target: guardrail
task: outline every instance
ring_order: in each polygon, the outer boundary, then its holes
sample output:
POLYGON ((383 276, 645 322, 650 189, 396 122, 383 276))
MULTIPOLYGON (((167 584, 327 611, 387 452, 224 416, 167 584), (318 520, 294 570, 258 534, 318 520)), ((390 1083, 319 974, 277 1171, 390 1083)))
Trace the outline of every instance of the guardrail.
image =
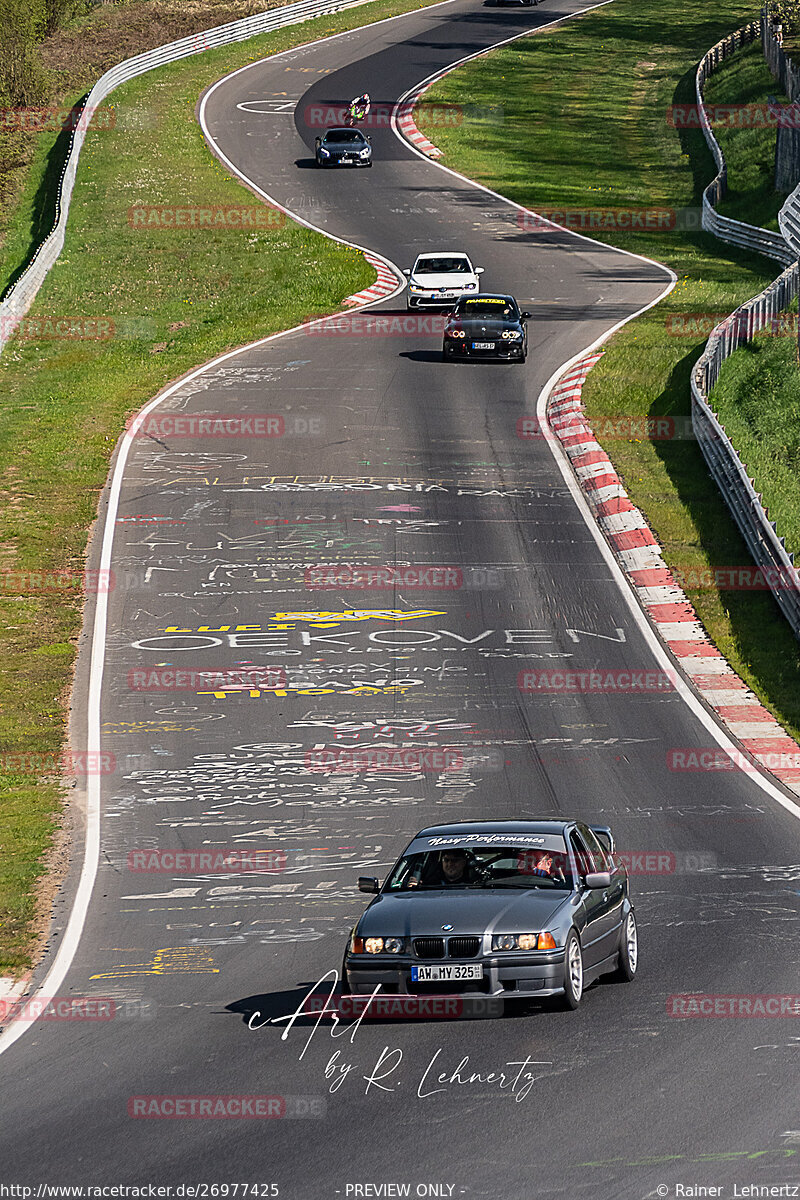
POLYGON ((795 263, 761 293, 741 306, 712 331, 704 352, 692 371, 692 423, 695 436, 709 468, 757 566, 764 569, 766 579, 778 604, 796 636, 800 639, 800 578, 795 571, 793 554, 788 551, 762 503, 762 499, 722 424, 708 402, 708 396, 718 380, 723 361, 785 310, 800 291, 800 267, 795 263))
MULTIPOLYGON (((300 2, 245 18, 172 42, 119 63, 100 77, 85 100, 81 113, 90 113, 118 86, 161 66, 218 47, 246 40, 256 35, 364 4, 370 0, 300 0, 300 2)), ((86 135, 85 123, 78 117, 75 121, 68 154, 58 187, 54 227, 37 249, 30 263, 0 303, 0 352, 12 335, 15 326, 28 310, 45 278, 63 250, 68 213, 80 154, 86 135)))
POLYGON ((746 45, 761 38, 762 21, 753 21, 723 39, 710 49, 701 61, 696 71, 696 98, 701 127, 717 168, 717 174, 702 194, 702 228, 716 235, 719 239, 735 246, 760 253, 786 266, 796 258, 782 235, 726 217, 716 211, 716 207, 724 197, 727 189, 727 169, 721 149, 711 129, 703 98, 703 87, 707 78, 732 54, 746 45))
POLYGON ((800 292, 800 265, 797 260, 800 246, 800 187, 790 196, 779 215, 780 236, 721 216, 714 207, 724 195, 727 181, 724 157, 711 131, 702 97, 702 86, 709 74, 733 52, 760 36, 761 22, 753 22, 714 46, 698 66, 696 90, 701 124, 718 169, 718 175, 705 190, 703 198, 703 227, 724 241, 769 255, 787 267, 780 276, 757 296, 746 302, 714 329, 691 375, 693 431, 707 464, 757 566, 763 569, 771 591, 796 637, 800 638, 800 593, 793 558, 764 507, 745 466, 709 402, 709 396, 719 377, 723 361, 788 308, 800 292))
POLYGON ((782 234, 792 251, 795 259, 800 258, 800 185, 798 185, 785 202, 779 213, 778 220, 782 234))

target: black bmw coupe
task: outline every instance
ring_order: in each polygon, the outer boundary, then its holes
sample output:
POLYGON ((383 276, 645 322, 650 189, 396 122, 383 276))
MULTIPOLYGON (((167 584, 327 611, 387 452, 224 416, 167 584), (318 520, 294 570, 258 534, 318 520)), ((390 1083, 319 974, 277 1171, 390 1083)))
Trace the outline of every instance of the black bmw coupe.
POLYGON ((458 300, 444 327, 442 356, 446 360, 469 357, 480 358, 493 358, 524 362, 527 354, 527 334, 525 323, 532 314, 521 311, 515 299, 509 295, 479 293, 474 296, 465 296, 458 300))

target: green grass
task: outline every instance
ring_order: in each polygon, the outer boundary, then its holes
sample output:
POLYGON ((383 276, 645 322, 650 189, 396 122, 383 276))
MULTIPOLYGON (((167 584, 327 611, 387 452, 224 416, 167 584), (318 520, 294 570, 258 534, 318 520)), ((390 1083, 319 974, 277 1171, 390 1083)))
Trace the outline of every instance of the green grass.
MULTIPOLYGON (((669 105, 692 105, 696 64, 711 44, 758 15, 754 5, 728 0, 711 7, 703 0, 665 6, 658 0, 619 0, 549 32, 519 41, 458 69, 425 94, 427 103, 502 104, 506 115, 502 126, 472 121, 435 131, 446 164, 531 208, 664 206, 698 211, 702 189, 714 175, 713 161, 700 132, 672 129, 665 118, 669 105), (597 63, 608 64, 598 87, 597 63)), ((772 262, 737 251, 698 231, 602 235, 600 239, 671 265, 679 284, 659 306, 625 327, 606 344, 604 357, 590 374, 583 393, 590 418, 690 415, 690 372, 708 336, 689 321, 686 336, 675 336, 675 324, 696 313, 725 315, 762 289, 779 271, 772 262)), ((752 562, 692 440, 603 440, 634 502, 644 511, 672 568, 683 573, 752 562)), ((800 649, 770 595, 686 588, 701 620, 731 664, 795 736, 800 732, 800 649)), ((764 211, 763 179, 756 177, 752 209, 764 211)), ((736 180, 744 210, 746 189, 736 180)))
MULTIPOLYGON (((90 131, 80 161, 64 252, 44 283, 30 317, 75 316, 112 320, 117 335, 106 341, 63 341, 15 337, 0 359, 0 572, 70 570, 81 576, 87 539, 112 452, 127 417, 169 381, 218 354, 299 322, 309 315, 337 310, 343 298, 374 281, 374 272, 359 254, 292 223, 258 232, 136 231, 127 223, 130 205, 259 205, 253 194, 232 180, 207 150, 194 114, 198 95, 215 79, 248 61, 386 16, 423 7, 418 0, 381 0, 375 3, 190 59, 133 81, 110 97, 118 116, 114 131, 90 131)), ((10 590, 0 580, 0 743, 4 753, 59 757, 82 609, 78 597, 35 596, 25 584, 10 590)), ((33 928, 42 915, 35 894, 62 802, 55 772, 18 769, 0 758, 0 974, 21 972, 30 964, 33 928)), ((38 213, 34 170, 27 200, 13 215, 4 254, 6 271, 28 244, 38 213)))
MULTIPOLYGON (((777 214, 787 195, 774 190, 774 173, 777 130, 774 126, 734 127, 714 122, 715 135, 724 155, 728 171, 727 193, 718 210, 726 216, 774 230, 778 229, 777 214)), ((747 105, 754 121, 757 114, 766 114, 768 98, 772 96, 783 105, 789 103, 766 65, 759 42, 744 49, 725 62, 707 81, 704 94, 707 106, 747 105)), ((746 121, 748 115, 746 111, 741 118, 746 121)))
POLYGON ((800 556, 800 375, 797 364, 797 346, 793 331, 787 330, 785 336, 758 335, 752 343, 734 353, 723 365, 719 381, 711 396, 711 403, 763 496, 763 502, 789 550, 800 556))

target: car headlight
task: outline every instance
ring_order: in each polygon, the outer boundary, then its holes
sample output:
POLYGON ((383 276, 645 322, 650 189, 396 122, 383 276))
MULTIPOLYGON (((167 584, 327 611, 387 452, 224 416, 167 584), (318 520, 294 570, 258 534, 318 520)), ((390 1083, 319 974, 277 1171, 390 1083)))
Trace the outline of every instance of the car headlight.
POLYGON ((453 329, 447 329, 446 332, 446 336, 453 338, 465 338, 465 333, 463 330, 453 329))
POLYGON ((324 157, 330 157, 330 152, 320 145, 319 150, 320 155, 324 157))
POLYGON ((365 938, 353 936, 351 944, 351 952, 358 954, 364 953, 376 955, 382 953, 398 954, 402 953, 405 947, 405 939, 394 937, 369 937, 365 938))
POLYGON ((421 293, 428 290, 416 284, 410 284, 408 289, 412 292, 417 293, 421 293))
POLYGON ((492 951, 508 951, 519 950, 523 951, 546 950, 557 948, 553 935, 549 932, 535 933, 507 934, 492 936, 492 951))
POLYGON ((518 339, 522 336, 520 331, 514 330, 504 330, 501 334, 502 339, 513 340, 518 339))
POLYGON ((370 156, 371 150, 369 147, 365 147, 360 153, 360 158, 366 158, 370 156))
POLYGON ((472 290, 477 289, 477 283, 466 283, 464 286, 464 290, 472 290))

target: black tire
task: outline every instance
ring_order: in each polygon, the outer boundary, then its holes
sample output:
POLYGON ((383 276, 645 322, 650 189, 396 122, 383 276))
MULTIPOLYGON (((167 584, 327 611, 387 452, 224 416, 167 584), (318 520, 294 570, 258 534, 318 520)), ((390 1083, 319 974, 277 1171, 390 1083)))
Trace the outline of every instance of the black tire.
POLYGON ((350 988, 347 975, 346 964, 346 951, 343 957, 340 975, 340 995, 348 995, 352 994, 350 988))
POLYGON ((617 969, 612 974, 611 979, 617 982, 630 982, 635 978, 638 967, 638 933, 634 911, 631 909, 624 920, 620 933, 619 962, 617 969))
POLYGON ((442 351, 442 360, 445 361, 449 361, 450 357, 444 349, 442 351))
POLYGON ((568 935, 565 947, 564 976, 564 994, 560 998, 562 1007, 573 1011, 578 1008, 583 994, 583 983, 584 975, 582 951, 576 930, 572 929, 568 935))

